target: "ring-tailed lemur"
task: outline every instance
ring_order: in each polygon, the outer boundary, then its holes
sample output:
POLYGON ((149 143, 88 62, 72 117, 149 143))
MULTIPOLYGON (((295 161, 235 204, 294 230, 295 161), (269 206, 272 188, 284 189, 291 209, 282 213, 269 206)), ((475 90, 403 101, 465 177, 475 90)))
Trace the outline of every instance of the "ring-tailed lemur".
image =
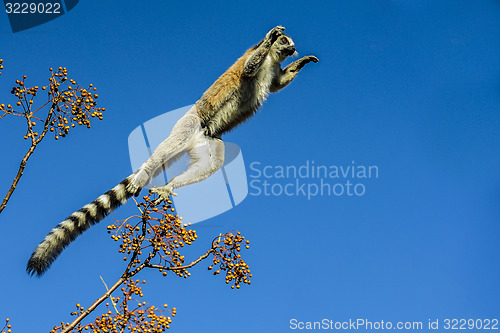
POLYGON ((289 84, 308 62, 318 62, 317 58, 311 55, 302 58, 281 69, 280 63, 296 52, 292 39, 283 33, 284 27, 278 26, 268 32, 258 44, 248 50, 221 76, 215 81, 195 104, 176 124, 171 133, 156 149, 150 158, 136 171, 116 186, 68 217, 50 232, 34 251, 27 265, 27 273, 41 276, 67 245, 92 225, 100 221, 115 208, 123 204, 133 195, 139 195, 142 188, 148 184, 157 173, 187 152, 191 159, 190 165, 185 172, 169 181, 166 185, 150 189, 150 193, 156 193, 160 197, 156 203, 167 200, 175 188, 199 182, 209 177, 223 165, 224 157, 224 146, 220 136, 230 130, 253 115, 271 91, 277 92, 289 84))

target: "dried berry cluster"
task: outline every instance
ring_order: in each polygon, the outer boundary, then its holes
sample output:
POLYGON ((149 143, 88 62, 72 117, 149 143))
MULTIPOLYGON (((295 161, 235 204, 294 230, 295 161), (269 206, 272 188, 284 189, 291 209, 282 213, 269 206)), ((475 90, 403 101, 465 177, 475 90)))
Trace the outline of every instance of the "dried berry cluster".
MULTIPOLYGON (((3 59, 0 59, 0 70, 3 70, 4 66, 2 65, 3 61, 3 59)), ((2 74, 0 71, 0 76, 2 74)))
MULTIPOLYGON (((187 225, 182 223, 182 218, 176 215, 171 200, 159 209, 148 196, 144 196, 144 202, 137 204, 142 214, 140 221, 135 224, 130 223, 130 218, 120 223, 116 223, 108 226, 108 233, 113 231, 112 240, 121 241, 119 252, 126 254, 125 261, 133 255, 132 268, 140 267, 140 265, 158 269, 165 277, 168 271, 172 271, 177 275, 185 278, 191 275, 187 269, 211 254, 213 255, 213 265, 219 268, 212 274, 217 275, 222 271, 226 272, 226 284, 232 283, 232 288, 240 288, 241 283, 249 284, 251 275, 248 264, 241 258, 240 252, 242 246, 249 248, 249 242, 242 236, 240 232, 221 235, 214 240, 211 248, 207 254, 189 265, 185 265, 185 258, 178 249, 191 244, 197 239, 196 231, 185 229, 187 225), (148 252, 146 259, 140 258, 146 248, 148 252), (151 263, 154 258, 157 264, 151 263)), ((214 268, 210 265, 209 270, 214 268)))
MULTIPOLYGON (((0 330, 0 333, 9 333, 13 332, 11 330, 11 324, 9 324, 10 319, 8 318, 6 318, 4 327, 0 330)), ((2 60, 0 58, 0 64, 2 60)), ((2 68, 0 65, 0 70, 2 68)))
MULTIPOLYGON (((87 88, 83 88, 73 79, 68 78, 67 68, 60 67, 56 70, 50 69, 49 85, 43 86, 41 90, 47 90, 47 102, 34 103, 39 90, 38 86, 27 87, 26 82, 27 76, 23 75, 22 80, 16 80, 16 85, 11 89, 11 93, 17 100, 14 106, 10 104, 0 104, 0 119, 8 115, 18 116, 26 119, 27 128, 24 136, 25 140, 30 139, 31 144, 21 161, 18 171, 6 195, 0 204, 0 213, 2 212, 17 187, 27 162, 39 143, 44 139, 47 133, 52 132, 56 140, 67 135, 72 127, 83 125, 90 129, 90 118, 95 117, 102 120, 104 108, 98 108, 96 100, 99 96, 95 93, 96 89, 91 83, 87 88)), ((1 64, 0 69, 4 69, 1 64)), ((0 60, 0 64, 4 61, 0 60)))
MULTIPOLYGON (((242 259, 239 253, 241 250, 241 246, 244 245, 246 249, 249 249, 249 241, 244 239, 240 232, 235 233, 237 234, 227 233, 215 239, 213 243, 214 253, 213 264, 220 267, 212 273, 215 275, 220 274, 221 270, 226 272, 225 282, 228 284, 233 281, 231 288, 235 288, 239 289, 241 283, 251 284, 250 277, 253 277, 249 269, 249 265, 242 259)), ((208 269, 212 270, 213 266, 209 266, 208 269)))
POLYGON ((55 101, 59 102, 56 114, 50 123, 50 131, 57 130, 62 138, 67 134, 70 128, 76 125, 84 125, 88 128, 91 128, 90 119, 96 117, 100 120, 104 119, 101 111, 105 111, 105 108, 98 108, 96 100, 99 95, 94 91, 98 90, 90 83, 87 89, 82 87, 74 80, 68 78, 67 68, 63 67, 59 67, 55 72, 51 67, 50 70, 52 75, 49 79, 49 98, 52 97, 55 101))
MULTIPOLYGON (((82 325, 75 327, 74 331, 79 332, 90 331, 95 333, 105 332, 116 333, 125 331, 151 333, 163 332, 170 327, 173 318, 176 314, 176 308, 168 310, 166 304, 159 308, 140 301, 133 297, 143 297, 142 290, 140 284, 146 284, 145 279, 141 282, 138 280, 128 279, 121 289, 123 297, 111 297, 112 306, 106 302, 107 311, 102 315, 97 317, 93 323, 82 325)), ((84 312, 84 308, 80 304, 76 304, 76 310, 70 314, 77 317, 84 312)), ((55 333, 60 332, 63 328, 62 323, 60 326, 54 327, 51 333, 55 333)))
MULTIPOLYGON (((241 257, 239 253, 242 247, 249 248, 249 244, 239 232, 222 234, 212 241, 212 247, 197 259, 186 265, 184 256, 180 254, 180 249, 191 244, 197 239, 196 231, 187 229, 187 225, 182 223, 182 218, 176 214, 171 201, 159 206, 155 204, 156 199, 145 195, 143 203, 136 203, 141 214, 131 216, 124 220, 116 222, 107 227, 112 239, 120 243, 119 252, 125 255, 124 260, 128 262, 128 266, 120 279, 100 298, 87 311, 77 303, 77 310, 71 314, 78 316, 72 323, 55 327, 52 333, 91 330, 95 332, 123 332, 127 330, 131 332, 161 332, 170 327, 171 318, 163 316, 158 308, 137 301, 137 305, 132 311, 128 302, 132 301, 134 296, 143 296, 139 281, 131 278, 147 267, 158 270, 165 276, 168 271, 172 271, 177 275, 185 278, 191 275, 187 270, 213 254, 213 264, 218 267, 214 274, 218 274, 222 271, 226 271, 226 284, 232 283, 232 288, 239 289, 241 283, 250 284, 250 272, 249 267, 241 257), (108 297, 111 298, 116 314, 110 308, 109 303, 107 312, 97 318, 94 323, 81 326, 81 321, 108 297), (110 296, 113 291, 125 284, 122 298, 110 296), (115 303, 120 303, 118 309, 115 303)), ((176 311, 174 307, 170 312, 173 317, 176 311)))
POLYGON ((97 89, 91 83, 86 89, 79 85, 74 79, 68 78, 68 73, 66 67, 60 67, 56 70, 50 67, 49 85, 40 87, 43 90, 47 90, 48 100, 42 105, 37 108, 33 107, 35 97, 37 96, 39 90, 39 86, 27 87, 25 82, 28 76, 23 76, 22 80, 16 80, 16 85, 12 88, 11 92, 17 99, 16 106, 0 104, 0 111, 5 112, 2 116, 9 114, 25 117, 28 121, 28 130, 24 137, 25 139, 32 138, 37 138, 40 134, 35 129, 36 124, 35 120, 39 120, 43 128, 43 134, 49 130, 54 133, 54 137, 56 140, 67 135, 72 127, 79 125, 83 125, 89 128, 91 127, 90 118, 96 118, 102 121, 104 108, 97 107, 96 99, 98 98, 97 89), (48 106, 49 110, 47 116, 40 116, 35 113, 48 106))
POLYGON ((119 252, 126 254, 124 261, 128 260, 130 256, 136 254, 132 264, 132 268, 137 267, 144 262, 148 267, 157 268, 165 277, 167 274, 166 270, 171 270, 180 277, 187 277, 191 275, 185 268, 173 269, 171 268, 182 267, 185 262, 185 257, 179 252, 179 248, 192 244, 197 238, 196 231, 186 229, 182 222, 182 218, 174 213, 175 209, 172 207, 170 202, 165 205, 160 209, 153 205, 149 197, 145 196, 143 202, 137 204, 142 213, 140 221, 135 224, 129 223, 130 219, 125 220, 120 224, 113 224, 108 227, 108 232, 115 231, 111 237, 115 241, 121 240, 119 252), (146 248, 148 250, 148 254, 146 258, 140 256, 146 248), (155 264, 151 264, 152 259, 155 259, 155 264))

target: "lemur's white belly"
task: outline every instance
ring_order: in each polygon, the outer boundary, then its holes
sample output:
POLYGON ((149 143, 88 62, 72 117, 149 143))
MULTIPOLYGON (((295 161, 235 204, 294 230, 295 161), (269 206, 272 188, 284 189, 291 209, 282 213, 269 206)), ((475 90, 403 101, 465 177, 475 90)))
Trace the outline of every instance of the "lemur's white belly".
POLYGON ((267 98, 271 84, 274 78, 277 74, 275 70, 273 70, 273 63, 269 54, 266 58, 257 74, 255 82, 255 90, 254 94, 255 98, 255 102, 258 103, 257 107, 259 107, 267 98))

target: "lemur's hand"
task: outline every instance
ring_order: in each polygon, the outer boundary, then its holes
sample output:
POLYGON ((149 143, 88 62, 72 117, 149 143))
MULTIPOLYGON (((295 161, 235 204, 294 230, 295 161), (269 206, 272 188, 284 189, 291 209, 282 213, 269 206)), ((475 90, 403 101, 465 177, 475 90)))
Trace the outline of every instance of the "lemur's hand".
POLYGON ((284 27, 280 26, 276 26, 267 33, 266 38, 270 40, 272 44, 273 43, 278 39, 278 37, 282 35, 282 33, 285 29, 284 27))
POLYGON ((303 57, 292 64, 292 65, 295 64, 295 67, 292 67, 291 70, 292 72, 296 71, 300 71, 305 65, 311 62, 317 63, 319 60, 318 58, 312 55, 307 56, 303 57))
POLYGON ((303 58, 305 63, 308 63, 312 61, 312 62, 317 63, 319 62, 319 60, 316 56, 312 55, 308 55, 310 56, 306 56, 303 58))

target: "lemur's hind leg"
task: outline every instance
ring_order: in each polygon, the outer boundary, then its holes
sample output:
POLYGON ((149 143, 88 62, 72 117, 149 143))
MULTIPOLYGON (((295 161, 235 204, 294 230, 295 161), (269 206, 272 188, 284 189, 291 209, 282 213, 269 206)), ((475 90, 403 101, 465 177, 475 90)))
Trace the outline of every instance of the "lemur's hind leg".
POLYGON ((184 152, 189 150, 194 143, 195 135, 201 131, 201 122, 196 112, 194 107, 178 121, 172 130, 168 138, 161 142, 152 155, 138 170, 134 172, 134 176, 127 188, 131 192, 137 197, 144 186, 151 182, 152 178, 159 173, 159 169, 163 166, 167 167, 178 158, 184 152))
POLYGON ((200 137, 196 139, 197 145, 189 150, 188 153, 191 159, 188 169, 180 175, 175 177, 165 185, 160 187, 150 189, 150 193, 155 193, 159 195, 159 198, 153 204, 158 204, 162 201, 166 201, 173 192, 174 189, 202 181, 210 176, 223 166, 225 150, 222 140, 206 136, 201 133, 200 137))

